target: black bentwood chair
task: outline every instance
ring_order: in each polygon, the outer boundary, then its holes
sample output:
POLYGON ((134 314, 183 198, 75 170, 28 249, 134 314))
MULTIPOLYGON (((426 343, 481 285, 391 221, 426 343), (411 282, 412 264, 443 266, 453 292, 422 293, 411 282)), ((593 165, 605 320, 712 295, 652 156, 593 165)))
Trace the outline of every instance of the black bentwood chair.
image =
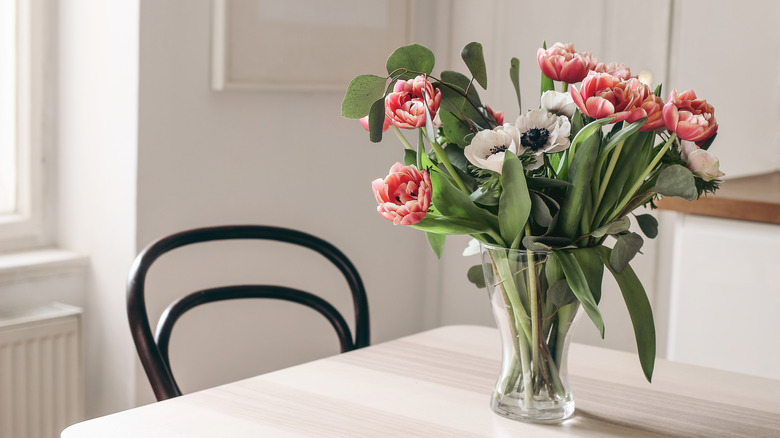
POLYGON ((291 301, 313 308, 328 320, 338 335, 342 353, 367 346, 370 342, 368 303, 363 283, 355 267, 343 253, 328 242, 304 232, 271 226, 240 225, 199 228, 181 232, 159 239, 148 246, 137 256, 130 272, 127 288, 127 309, 131 332, 143 366, 158 401, 182 395, 171 371, 168 354, 168 346, 173 325, 185 312, 201 304, 225 300, 251 298, 268 298, 291 301), (318 252, 330 261, 339 269, 346 279, 352 294, 355 316, 355 339, 340 312, 328 302, 317 296, 297 289, 273 285, 235 285, 211 288, 194 292, 171 303, 161 316, 153 337, 146 309, 144 295, 144 283, 148 271, 155 260, 167 252, 180 247, 197 243, 237 239, 257 239, 279 241, 303 246, 318 252))

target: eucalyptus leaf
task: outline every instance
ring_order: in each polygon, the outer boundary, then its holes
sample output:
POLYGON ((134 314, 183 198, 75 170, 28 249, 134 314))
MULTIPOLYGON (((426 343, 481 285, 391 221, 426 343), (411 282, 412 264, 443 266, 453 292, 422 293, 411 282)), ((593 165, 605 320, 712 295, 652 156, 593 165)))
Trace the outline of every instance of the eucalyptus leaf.
POLYGON ((566 305, 577 301, 577 298, 565 279, 561 279, 548 288, 547 295, 548 299, 557 307, 562 307, 566 305))
POLYGON ((431 248, 440 260, 445 241, 446 235, 432 232, 426 232, 427 239, 431 248))
POLYGON ((650 382, 652 378, 656 353, 656 340, 652 309, 646 293, 640 281, 629 264, 621 273, 616 271, 608 264, 611 258, 610 249, 599 245, 596 249, 602 261, 610 271, 616 280, 623 296, 634 330, 639 358, 646 379, 650 382))
POLYGON ((695 183, 695 179, 691 171, 681 165, 675 164, 664 168, 659 174, 655 184, 654 190, 661 195, 667 196, 678 197, 690 201, 697 199, 698 193, 695 183))
POLYGON ((539 225, 546 228, 552 223, 553 217, 548 206, 547 205, 540 195, 534 192, 530 192, 532 207, 531 211, 535 222, 539 225))
POLYGON ((643 214, 641 215, 636 215, 635 217, 638 224, 643 233, 649 238, 654 239, 658 234, 658 222, 656 218, 650 214, 643 214))
POLYGON ((554 249, 571 248, 575 248, 572 244, 572 240, 563 237, 547 236, 525 236, 522 240, 523 246, 527 249, 535 251, 549 251, 554 249))
POLYGON ((630 228, 630 222, 629 218, 624 216, 591 232, 590 235, 595 238, 600 238, 606 235, 616 235, 626 231, 630 228))
POLYGON ((643 240, 641 236, 633 232, 616 236, 617 240, 610 255, 610 263, 612 268, 618 273, 623 271, 624 269, 640 250, 643 244, 643 240))
POLYGON ((371 142, 377 143, 382 140, 384 122, 386 117, 385 112, 385 105, 384 98, 380 98, 373 103, 370 108, 369 113, 368 126, 369 124, 369 138, 371 142))
POLYGON ((441 80, 443 84, 440 88, 443 90, 451 87, 467 96, 469 100, 477 106, 482 106, 478 93, 476 88, 472 86, 470 78, 458 72, 447 70, 441 73, 441 80))
POLYGON ((351 119, 358 119, 367 116, 372 105, 376 100, 384 97, 386 78, 373 75, 360 75, 352 80, 348 86, 342 104, 341 112, 343 117, 351 119))
POLYGON ((484 275, 482 265, 474 265, 468 269, 467 273, 467 277, 470 282, 474 284, 478 288, 485 288, 486 284, 484 275))
POLYGON ((408 70, 420 74, 430 74, 433 70, 435 62, 435 57, 432 51, 426 47, 418 44, 406 45, 395 50, 387 60, 386 66, 388 74, 392 74, 397 70, 408 70))
POLYGON ((483 52, 483 48, 481 44, 477 42, 471 42, 464 47, 461 52, 461 56, 475 80, 481 85, 483 89, 487 89, 487 76, 485 62, 483 52))
POLYGON ((500 234, 506 243, 515 242, 522 234, 531 212, 532 203, 526 183, 525 175, 522 163, 513 152, 506 151, 502 168, 501 181, 503 188, 499 200, 499 208, 498 217, 500 234))
POLYGON ((468 140, 467 137, 473 134, 470 125, 449 111, 444 111, 440 110, 438 113, 443 125, 444 132, 447 138, 456 143, 459 147, 464 148, 470 144, 470 137, 468 140))

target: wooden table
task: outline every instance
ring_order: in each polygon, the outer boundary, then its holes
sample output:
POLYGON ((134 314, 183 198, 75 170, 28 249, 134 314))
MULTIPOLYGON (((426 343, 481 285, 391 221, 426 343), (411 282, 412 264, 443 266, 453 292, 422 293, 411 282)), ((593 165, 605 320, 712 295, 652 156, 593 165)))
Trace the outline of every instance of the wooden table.
POLYGON ((780 437, 780 381, 771 380, 661 360, 657 361, 653 384, 646 383, 635 354, 576 344, 570 347, 569 368, 577 409, 573 419, 554 425, 527 424, 502 418, 489 409, 489 398, 498 370, 500 354, 499 334, 495 329, 475 326, 448 326, 355 351, 73 425, 61 433, 63 438, 114 437, 422 437, 669 437, 780 437))

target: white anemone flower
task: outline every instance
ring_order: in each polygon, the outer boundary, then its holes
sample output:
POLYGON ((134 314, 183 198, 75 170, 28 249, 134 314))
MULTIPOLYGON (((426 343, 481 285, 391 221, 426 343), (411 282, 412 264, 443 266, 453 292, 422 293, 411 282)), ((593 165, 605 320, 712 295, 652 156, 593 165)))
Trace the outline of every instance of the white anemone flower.
POLYGON ((536 161, 525 166, 526 169, 536 169, 543 164, 542 154, 546 153, 550 154, 566 150, 570 145, 569 137, 571 130, 571 125, 568 118, 564 116, 558 116, 542 108, 541 108, 529 111, 517 118, 516 127, 520 134, 520 146, 519 153, 524 154, 529 152, 536 157, 536 161))
POLYGON ((541 108, 558 115, 563 115, 570 119, 574 114, 577 107, 573 99, 569 93, 563 93, 552 90, 548 90, 543 93, 541 97, 541 108))
POLYGON ((520 140, 520 133, 516 127, 510 124, 496 127, 492 130, 484 130, 477 133, 472 140, 470 145, 466 146, 463 153, 470 163, 478 167, 496 172, 501 173, 506 150, 518 155, 520 140))

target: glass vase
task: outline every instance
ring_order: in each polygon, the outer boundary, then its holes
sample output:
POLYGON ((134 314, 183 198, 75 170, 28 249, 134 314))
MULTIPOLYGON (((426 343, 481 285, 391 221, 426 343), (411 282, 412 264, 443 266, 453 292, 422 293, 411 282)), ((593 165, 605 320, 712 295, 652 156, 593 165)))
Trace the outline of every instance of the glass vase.
POLYGON ((517 420, 536 422, 555 422, 564 420, 574 413, 575 404, 567 376, 567 352, 580 304, 562 280, 561 268, 552 253, 509 249, 483 244, 481 248, 483 270, 497 326, 500 332, 502 344, 502 359, 501 368, 491 400, 491 408, 499 415, 517 420))

